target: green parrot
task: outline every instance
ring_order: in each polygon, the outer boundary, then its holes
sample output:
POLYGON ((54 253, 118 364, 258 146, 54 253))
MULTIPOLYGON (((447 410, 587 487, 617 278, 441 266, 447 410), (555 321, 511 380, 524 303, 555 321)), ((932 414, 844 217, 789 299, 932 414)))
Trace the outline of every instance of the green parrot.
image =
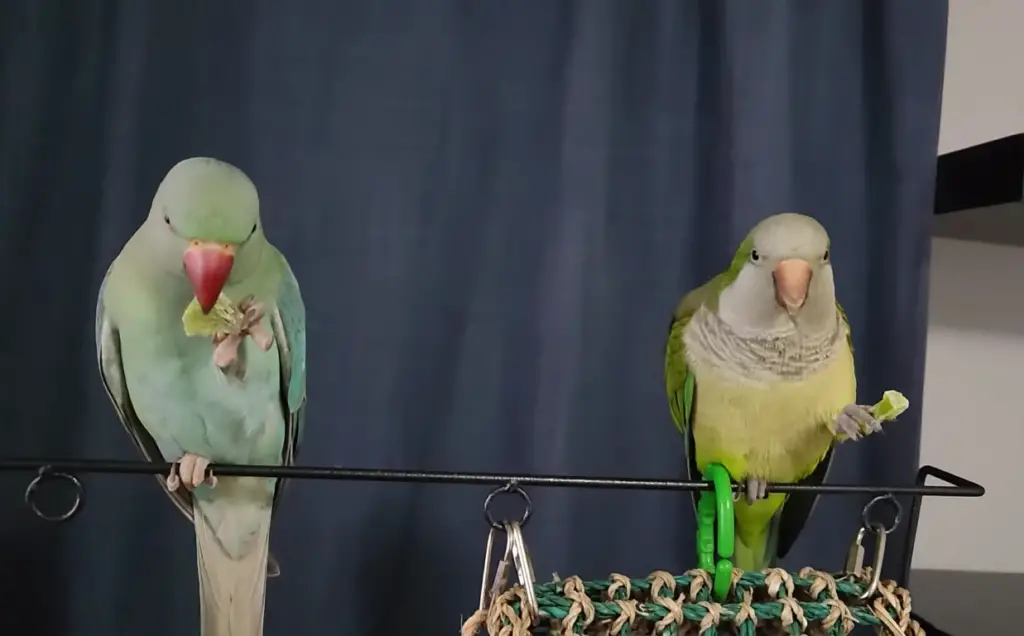
POLYGON ((790 212, 768 217, 755 226, 740 245, 728 269, 685 296, 675 308, 666 344, 665 376, 669 407, 676 426, 684 438, 689 478, 698 480, 711 463, 721 463, 741 488, 735 504, 736 566, 748 572, 770 567, 787 554, 807 521, 817 499, 814 493, 766 494, 768 482, 818 484, 825 480, 836 441, 854 440, 882 428, 867 406, 858 405, 850 325, 836 298, 828 234, 822 225, 811 217, 790 212))
POLYGON ((256 187, 240 169, 212 158, 189 158, 174 166, 159 185, 147 218, 111 264, 100 288, 95 323, 97 354, 102 381, 125 429, 148 461, 173 463, 170 475, 157 477, 168 496, 193 524, 196 538, 202 636, 256 636, 262 634, 266 578, 279 572, 268 548, 271 515, 282 493, 283 481, 268 478, 234 477, 205 478, 209 463, 292 465, 300 444, 305 400, 305 310, 299 287, 286 259, 264 236, 256 187), (183 327, 183 311, 194 301, 207 316, 223 293, 247 317, 239 332, 189 338, 183 327))

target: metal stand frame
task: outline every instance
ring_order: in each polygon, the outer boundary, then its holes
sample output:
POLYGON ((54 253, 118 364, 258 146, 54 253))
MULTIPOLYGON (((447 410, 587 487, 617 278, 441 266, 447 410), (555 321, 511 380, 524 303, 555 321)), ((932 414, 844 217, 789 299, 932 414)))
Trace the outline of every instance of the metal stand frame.
MULTIPOLYGON (((209 474, 229 476, 248 476, 357 481, 477 485, 498 486, 485 501, 485 514, 490 525, 498 523, 490 516, 489 503, 497 493, 514 491, 521 493, 526 509, 520 522, 523 526, 530 517, 532 505, 523 487, 538 487, 690 491, 711 490, 711 483, 677 480, 572 476, 451 472, 447 471, 407 471, 329 467, 210 465, 209 474)), ((0 472, 36 472, 25 492, 25 502, 42 520, 65 523, 75 517, 84 507, 86 490, 77 473, 136 474, 167 474, 173 464, 107 460, 19 459, 0 459, 0 472), (36 503, 36 495, 45 485, 57 481, 69 482, 75 489, 76 498, 70 509, 60 514, 46 514, 36 503)), ((768 493, 813 492, 832 495, 866 494, 891 498, 898 495, 913 496, 910 510, 899 584, 907 586, 923 498, 932 496, 953 497, 982 497, 985 493, 984 487, 970 480, 930 465, 919 468, 914 486, 885 486, 768 484, 768 493), (930 476, 948 483, 944 486, 925 486, 930 476)))

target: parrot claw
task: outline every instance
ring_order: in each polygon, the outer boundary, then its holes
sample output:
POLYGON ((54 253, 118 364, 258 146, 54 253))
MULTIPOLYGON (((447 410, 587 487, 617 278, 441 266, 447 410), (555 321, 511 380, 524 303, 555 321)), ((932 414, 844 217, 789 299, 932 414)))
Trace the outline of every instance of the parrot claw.
POLYGON ((872 416, 870 412, 870 407, 854 404, 846 406, 836 418, 835 423, 835 431, 837 435, 842 435, 853 441, 857 440, 865 436, 882 430, 881 422, 872 416))
POLYGON ((756 477, 748 477, 745 482, 734 494, 734 500, 738 501, 745 498, 747 505, 753 505, 756 501, 767 497, 767 480, 756 477))
POLYGON ((177 465, 175 462, 171 467, 170 471, 166 479, 166 486, 169 491, 174 492, 180 487, 181 483, 180 479, 177 473, 177 465))
POLYGON ((166 481, 168 489, 172 491, 176 490, 182 485, 191 490, 201 484, 205 483, 212 488, 216 486, 217 479, 213 474, 206 478, 206 471, 210 463, 210 460, 191 453, 186 453, 179 461, 174 463, 166 481))

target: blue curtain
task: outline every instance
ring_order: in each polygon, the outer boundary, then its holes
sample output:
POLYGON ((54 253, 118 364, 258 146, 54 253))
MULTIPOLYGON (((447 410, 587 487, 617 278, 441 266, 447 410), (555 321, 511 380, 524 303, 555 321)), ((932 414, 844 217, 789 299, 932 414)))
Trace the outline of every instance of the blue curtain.
MULTIPOLYGON (((853 324, 862 402, 895 387, 920 406, 925 339, 928 227, 933 195, 947 2, 544 1, 394 0, 162 2, 13 0, 0 8, 0 269, 5 455, 136 459, 97 378, 92 329, 95 295, 105 268, 144 216, 160 178, 184 156, 213 155, 242 167, 259 187, 267 233, 292 261, 309 309, 309 409, 303 464, 676 478, 682 475, 682 446, 668 414, 662 379, 662 349, 670 313, 680 295, 725 267, 736 243, 755 221, 780 210, 796 210, 817 216, 833 234, 839 295, 853 324)), ((283 575, 268 584, 267 634, 453 634, 476 605, 486 528, 481 513, 485 487, 306 482, 291 484, 271 538, 283 575)), ((38 521, 19 504, 27 475, 0 478, 0 568, 9 584, 0 626, 12 629, 30 617, 33 635, 195 634, 197 607, 192 532, 149 477, 87 476, 89 507, 75 522, 57 528, 38 521)), ((684 570, 695 565, 690 500, 686 493, 533 490, 534 516, 524 533, 539 577, 684 570)), ((839 449, 830 481, 909 484, 917 465, 920 425, 917 408, 885 433, 839 449)), ((839 568, 865 499, 825 497, 786 565, 839 568)), ((886 566, 894 576, 901 551, 892 546, 886 566)))

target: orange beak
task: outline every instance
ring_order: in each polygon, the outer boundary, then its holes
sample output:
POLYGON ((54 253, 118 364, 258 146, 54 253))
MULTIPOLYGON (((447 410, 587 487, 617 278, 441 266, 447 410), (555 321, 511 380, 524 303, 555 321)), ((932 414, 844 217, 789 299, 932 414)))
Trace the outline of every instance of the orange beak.
POLYGON ((193 287, 195 297, 204 314, 210 313, 230 275, 234 259, 234 247, 227 244, 211 243, 193 240, 184 254, 183 261, 185 272, 193 287))
POLYGON ((776 294, 776 299, 779 305, 785 308, 790 315, 797 313, 805 303, 812 274, 810 264, 802 259, 793 258, 780 261, 775 267, 773 272, 776 294))

